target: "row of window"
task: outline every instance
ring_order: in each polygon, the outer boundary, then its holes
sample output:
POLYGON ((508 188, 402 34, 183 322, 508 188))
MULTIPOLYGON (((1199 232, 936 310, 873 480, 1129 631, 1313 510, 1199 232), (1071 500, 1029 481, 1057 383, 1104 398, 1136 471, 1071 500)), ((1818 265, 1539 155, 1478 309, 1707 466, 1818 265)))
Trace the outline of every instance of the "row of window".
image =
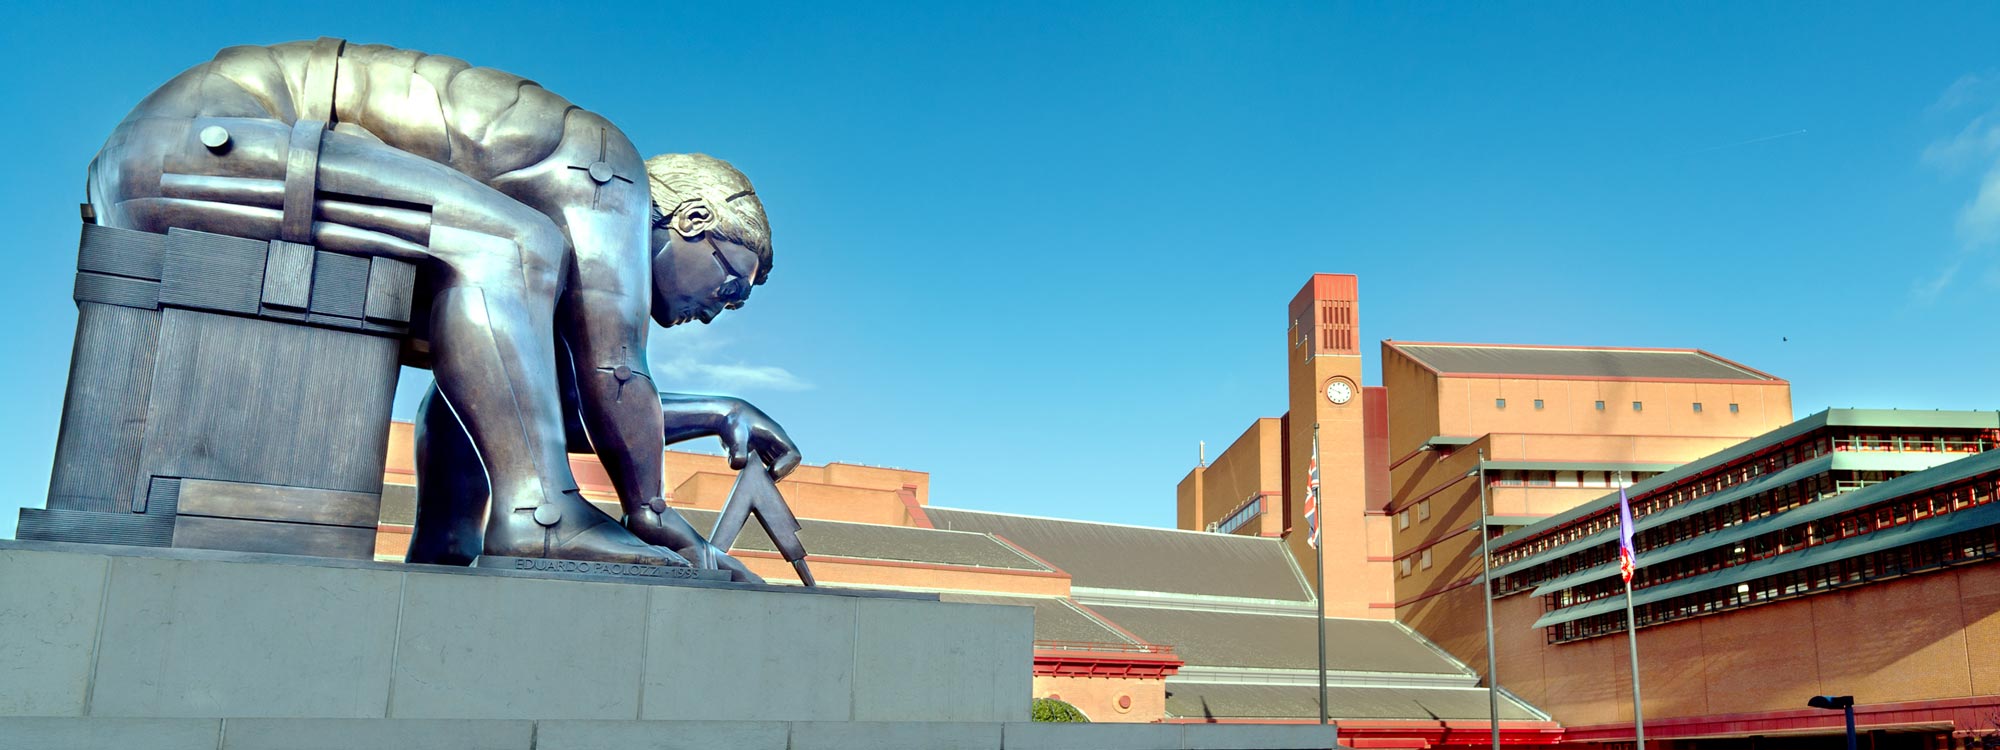
POLYGON ((1421 570, 1429 570, 1432 566, 1432 548, 1425 548, 1417 555, 1413 557, 1404 557, 1399 560, 1399 576, 1406 577, 1413 574, 1412 559, 1416 560, 1421 570))
MULTIPOLYGON (((1937 539, 1822 564, 1805 569, 1765 577, 1734 586, 1715 589, 1636 607, 1633 614, 1641 626, 1678 620, 1880 580, 1941 569, 1950 566, 2000 557, 2000 527, 1989 526, 1937 539)), ((1620 632, 1625 629, 1625 614, 1621 611, 1556 625, 1547 629, 1547 642, 1560 643, 1620 632)))
POLYGON ((1233 533, 1262 515, 1264 503, 1262 497, 1254 495, 1210 530, 1222 533, 1233 533))
MULTIPOLYGON (((1418 502, 1414 507, 1418 521, 1427 521, 1431 515, 1429 498, 1418 502)), ((1412 509, 1407 508, 1397 514, 1397 530, 1399 531, 1410 527, 1412 509)))
MULTIPOLYGON (((1718 531, 1814 502, 1822 501, 1903 474, 1899 472, 1869 471, 1865 472, 1840 471, 1822 473, 1745 497, 1660 526, 1643 530, 1634 535, 1634 545, 1639 553, 1681 542, 1701 534, 1718 531)), ((1615 557, 1615 541, 1608 541, 1574 555, 1569 555, 1502 578, 1496 585, 1496 592, 1511 593, 1604 564, 1615 557)), ((1582 591, 1564 596, 1576 597, 1569 602, 1578 603, 1595 598, 1589 586, 1582 591)), ((1697 566, 1707 553, 1675 561, 1668 565, 1697 566)), ((1642 571, 1634 586, 1648 585, 1649 572, 1642 571)), ((1733 564, 1719 562, 1698 572, 1733 564)), ((1613 589, 1601 593, 1607 595, 1619 592, 1613 589)))
MULTIPOLYGON (((1638 589, 1854 537, 1993 502, 1998 487, 1992 478, 1973 483, 1886 501, 1824 519, 1778 529, 1742 541, 1730 548, 1720 548, 1642 568, 1635 574, 1633 586, 1638 589)), ((1569 606, 1622 593, 1622 580, 1608 579, 1551 595, 1555 606, 1569 606)))
MULTIPOLYGON (((1977 453, 1994 447, 2000 434, 1990 430, 1913 430, 1897 431, 1869 428, 1828 430, 1769 449, 1753 457, 1631 498, 1634 516, 1640 518, 1655 512, 1680 505, 1836 451, 1883 451, 1977 453)), ((1553 532, 1494 552, 1496 566, 1524 558, 1615 526, 1617 519, 1616 508, 1608 508, 1553 532)))
MULTIPOLYGON (((1504 411, 1507 407, 1507 398, 1495 398, 1495 408, 1504 411)), ((1633 412, 1641 412, 1644 408, 1644 402, 1635 400, 1631 402, 1633 412)), ((1704 413, 1704 404, 1700 402, 1692 402, 1691 406, 1694 413, 1704 413)), ((1539 411, 1545 408, 1545 399, 1533 399, 1533 408, 1539 411)), ((1594 402, 1595 411, 1606 411, 1606 401, 1598 400, 1594 402)), ((1740 405, 1736 403, 1729 403, 1728 408, 1730 413, 1740 413, 1740 405)))

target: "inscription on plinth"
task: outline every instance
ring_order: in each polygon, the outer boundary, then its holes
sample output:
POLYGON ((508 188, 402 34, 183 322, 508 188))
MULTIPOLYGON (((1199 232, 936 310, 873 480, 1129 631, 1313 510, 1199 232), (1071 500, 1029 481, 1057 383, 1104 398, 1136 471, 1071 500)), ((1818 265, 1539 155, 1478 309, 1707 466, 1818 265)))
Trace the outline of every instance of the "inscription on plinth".
POLYGON ((630 579, 704 580, 727 581, 731 578, 727 571, 705 570, 679 567, 551 559, 525 558, 487 555, 479 558, 473 566, 486 569, 526 571, 572 575, 606 576, 630 579))

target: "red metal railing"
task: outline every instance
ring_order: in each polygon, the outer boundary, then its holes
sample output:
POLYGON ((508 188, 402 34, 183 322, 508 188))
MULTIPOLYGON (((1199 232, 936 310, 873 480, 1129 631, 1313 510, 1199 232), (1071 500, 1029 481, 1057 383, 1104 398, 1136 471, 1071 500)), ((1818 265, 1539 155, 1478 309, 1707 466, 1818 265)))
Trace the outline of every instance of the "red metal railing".
POLYGON ((1175 654, 1174 646, 1161 644, 1142 644, 1038 639, 1033 642, 1036 649, 1100 652, 1168 655, 1175 654))

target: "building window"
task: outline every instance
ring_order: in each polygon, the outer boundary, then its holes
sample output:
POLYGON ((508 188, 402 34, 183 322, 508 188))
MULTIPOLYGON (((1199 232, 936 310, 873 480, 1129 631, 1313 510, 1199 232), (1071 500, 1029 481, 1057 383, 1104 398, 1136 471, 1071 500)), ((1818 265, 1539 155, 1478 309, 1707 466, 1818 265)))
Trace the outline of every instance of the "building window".
POLYGON ((1542 410, 1544 407, 1544 399, 1536 399, 1533 401, 1534 409, 1538 410, 1542 410))
POLYGON ((1496 398, 1495 403, 1496 409, 1500 409, 1504 410, 1506 407, 1506 399, 1502 398, 1496 398))
POLYGON ((1406 510, 1397 514, 1397 521, 1399 530, 1408 528, 1410 523, 1409 512, 1406 510))
POLYGON ((1406 577, 1410 575, 1412 571, 1411 566, 1411 560, 1406 557, 1399 560, 1400 574, 1406 577))
POLYGON ((1600 412, 1605 410, 1606 406, 1606 402, 1602 400, 1597 400, 1599 401, 1595 401, 1595 409, 1600 412))
POLYGON ((1263 508, 1262 497, 1253 494, 1245 503, 1218 524, 1214 530, 1223 533, 1234 533, 1262 515, 1263 508))
POLYGON ((1420 521, 1428 520, 1431 516, 1430 505, 1428 499, 1420 501, 1417 505, 1417 519, 1420 521))
POLYGON ((1639 401, 1632 402, 1632 407, 1633 411, 1638 412, 1643 410, 1643 403, 1639 401))
POLYGON ((1734 403, 1729 404, 1729 409, 1730 413, 1739 413, 1739 404, 1734 403))
POLYGON ((1431 549, 1427 548, 1420 553, 1420 568, 1427 570, 1432 567, 1432 558, 1431 549))
POLYGON ((1701 413, 1703 410, 1703 404, 1700 402, 1694 402, 1692 405, 1692 411, 1695 413, 1701 413))

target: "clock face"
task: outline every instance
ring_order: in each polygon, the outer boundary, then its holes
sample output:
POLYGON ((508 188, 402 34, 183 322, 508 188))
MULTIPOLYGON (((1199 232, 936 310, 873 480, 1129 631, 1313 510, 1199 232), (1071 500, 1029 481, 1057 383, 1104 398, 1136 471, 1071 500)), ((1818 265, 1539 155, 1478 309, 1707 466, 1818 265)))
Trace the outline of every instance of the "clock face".
POLYGON ((1352 384, 1343 379, 1335 379, 1326 386, 1326 393, 1328 400, 1337 405, 1345 404, 1350 401, 1354 394, 1352 384))

